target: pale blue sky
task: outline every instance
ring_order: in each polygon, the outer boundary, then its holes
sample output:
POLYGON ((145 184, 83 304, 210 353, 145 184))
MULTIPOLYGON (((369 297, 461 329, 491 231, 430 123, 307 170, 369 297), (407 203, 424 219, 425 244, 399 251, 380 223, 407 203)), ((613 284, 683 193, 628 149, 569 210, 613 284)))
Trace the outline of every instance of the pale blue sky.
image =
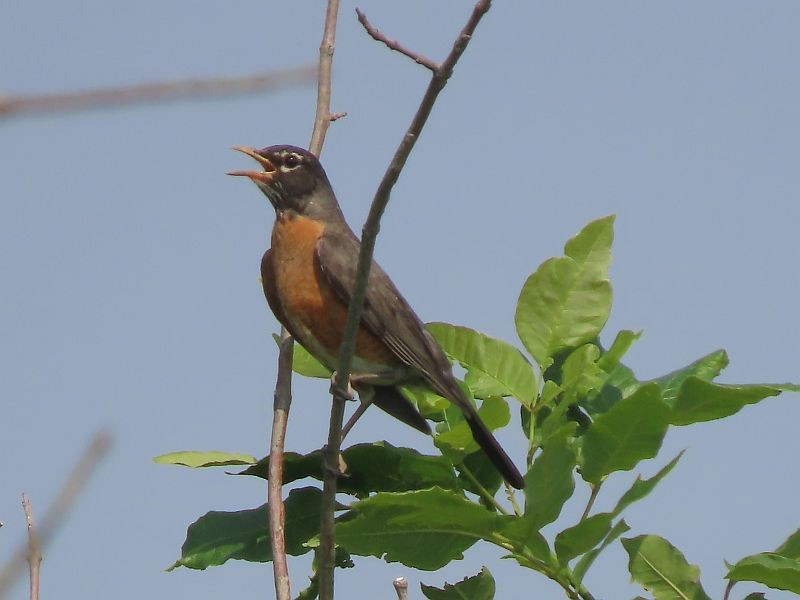
MULTIPOLYGON (((732 358, 723 382, 800 381, 798 242, 800 76, 797 2, 498 2, 479 28, 408 164, 385 216, 376 255, 423 318, 467 325, 517 344, 512 316, 519 288, 529 273, 593 217, 618 214, 612 278, 616 302, 604 341, 620 328, 645 329, 627 360, 642 377, 656 376, 723 346, 732 358)), ((273 216, 264 198, 248 182, 225 177, 225 171, 251 166, 230 145, 308 144, 315 94, 311 86, 272 94, 0 121, 0 281, 0 398, 0 521, 0 562, 25 534, 18 495, 26 490, 42 512, 91 433, 105 426, 115 434, 116 444, 42 564, 43 592, 69 598, 269 597, 271 567, 236 562, 206 571, 162 572, 178 555, 188 524, 207 511, 257 507, 266 495, 261 481, 153 465, 150 457, 179 449, 215 449, 265 454, 276 353, 269 333, 278 330, 258 287, 258 266, 273 216)), ((237 74, 309 63, 317 58, 324 2, 134 3, 98 1, 6 3, 0 30, 0 91, 35 93, 181 77, 237 74)), ((798 395, 786 394, 720 422, 669 431, 661 458, 642 465, 649 476, 684 447, 689 449, 676 470, 626 516, 633 533, 663 534, 701 567, 707 592, 720 599, 725 561, 773 548, 800 525, 797 503, 798 395)), ((372 193, 428 82, 425 70, 369 40, 354 18, 355 3, 343 1, 335 64, 333 109, 350 115, 332 126, 322 158, 349 220, 360 230, 372 193)), ((441 573, 423 573, 369 559, 337 575, 341 598, 392 598, 391 579, 399 575, 434 585, 473 574, 485 563, 498 579, 498 598, 561 597, 558 587, 479 546, 441 573)), ((470 2, 361 3, 374 25, 430 57, 442 58, 471 10, 470 2)), ((297 381, 288 448, 303 451, 318 447, 326 437, 328 402, 325 383, 297 381)), ((613 600, 635 596, 619 545, 609 549, 586 580, 596 597, 613 600)), ((431 442, 381 414, 369 414, 353 433, 353 441, 382 439, 428 451, 431 442)), ((615 475, 597 506, 609 507, 634 474, 615 475)), ((308 556, 290 564, 297 592, 308 574, 308 556)), ((503 437, 520 463, 525 450, 516 435, 503 437)), ((568 505, 562 527, 577 520, 582 499, 568 505)), ((13 597, 27 595, 21 581, 13 597)), ((770 600, 790 597, 771 590, 770 600)))

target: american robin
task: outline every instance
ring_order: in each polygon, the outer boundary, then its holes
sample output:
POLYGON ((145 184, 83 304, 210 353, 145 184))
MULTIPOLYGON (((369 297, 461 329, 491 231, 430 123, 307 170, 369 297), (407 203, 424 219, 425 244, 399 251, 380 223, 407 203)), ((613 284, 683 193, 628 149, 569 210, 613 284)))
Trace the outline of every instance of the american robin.
MULTIPOLYGON (((243 147, 234 148, 257 160, 263 171, 236 171, 229 174, 249 177, 267 197, 275 209, 276 217, 271 236, 271 247, 263 256, 261 270, 264 292, 269 305, 277 318, 301 345, 331 370, 335 370, 359 256, 360 242, 346 222, 323 167, 312 153, 297 147, 279 144, 259 150, 243 147)), ((460 408, 475 439, 507 482, 518 489, 524 486, 521 474, 486 426, 452 374, 452 367, 444 352, 380 266, 372 262, 352 366, 352 384, 363 400, 365 395, 381 409, 423 432, 430 433, 430 427, 411 402, 398 391, 397 385, 422 382, 460 408)))

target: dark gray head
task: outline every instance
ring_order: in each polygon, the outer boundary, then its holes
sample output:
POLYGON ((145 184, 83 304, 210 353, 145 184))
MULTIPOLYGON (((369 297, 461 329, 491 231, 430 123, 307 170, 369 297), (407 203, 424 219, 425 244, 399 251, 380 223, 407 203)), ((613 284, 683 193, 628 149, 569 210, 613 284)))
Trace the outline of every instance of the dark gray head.
POLYGON ((326 174, 318 159, 307 150, 295 146, 285 145, 275 145, 259 150, 237 145, 234 149, 248 155, 261 165, 264 171, 233 171, 229 175, 249 177, 269 199, 277 214, 288 212, 310 217, 341 217, 341 212, 326 174))

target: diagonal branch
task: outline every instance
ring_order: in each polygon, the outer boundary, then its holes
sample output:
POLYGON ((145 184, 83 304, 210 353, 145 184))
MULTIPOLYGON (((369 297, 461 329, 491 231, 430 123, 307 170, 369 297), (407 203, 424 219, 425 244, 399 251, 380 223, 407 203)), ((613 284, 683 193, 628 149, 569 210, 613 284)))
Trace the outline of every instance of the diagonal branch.
POLYGON ((160 82, 114 88, 106 88, 39 95, 0 95, 0 118, 6 118, 27 112, 49 112, 87 110, 102 107, 115 107, 138 103, 159 102, 185 97, 216 96, 255 92, 306 83, 312 80, 316 73, 316 66, 306 66, 273 72, 233 77, 160 82))
POLYGON ((348 311, 348 320, 340 350, 340 358, 336 383, 344 393, 352 365, 352 357, 355 347, 355 338, 366 291, 366 284, 370 269, 376 238, 380 228, 380 221, 390 198, 391 192, 431 112, 437 98, 451 76, 454 68, 467 46, 480 20, 491 6, 491 0, 479 0, 475 6, 469 20, 456 39, 448 56, 434 72, 430 82, 411 124, 396 151, 377 189, 367 218, 362 231, 361 247, 358 266, 348 311))
POLYGON ((344 413, 344 400, 348 395, 348 387, 355 345, 355 340, 366 291, 366 287, 376 239, 380 226, 380 220, 389 200, 392 189, 430 114, 437 97, 451 76, 455 65, 465 50, 478 24, 491 5, 491 0, 479 0, 475 6, 469 20, 456 39, 448 56, 434 71, 430 82, 411 124, 396 151, 376 192, 367 219, 363 228, 358 267, 349 305, 347 322, 340 349, 337 373, 332 388, 333 401, 328 442, 325 453, 324 486, 322 502, 322 518, 318 556, 321 600, 333 600, 333 572, 335 561, 334 520, 337 470, 336 466, 341 444, 341 431, 344 413))
POLYGON ((428 58, 407 48, 397 41, 387 36, 373 26, 367 19, 363 11, 356 7, 357 18, 368 34, 375 40, 384 43, 387 47, 404 55, 435 73, 440 65, 428 58))

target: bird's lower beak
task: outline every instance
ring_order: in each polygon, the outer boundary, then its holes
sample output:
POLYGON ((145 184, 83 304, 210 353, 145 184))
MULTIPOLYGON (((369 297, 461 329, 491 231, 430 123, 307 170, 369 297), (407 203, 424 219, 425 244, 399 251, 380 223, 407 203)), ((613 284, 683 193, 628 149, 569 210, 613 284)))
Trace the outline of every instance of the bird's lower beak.
POLYGON ((249 156, 255 160, 263 167, 264 171, 233 171, 228 173, 228 175, 235 176, 243 176, 248 177, 255 183, 259 183, 269 184, 272 180, 277 170, 274 164, 265 157, 259 154, 255 149, 244 146, 234 146, 233 149, 249 156))

